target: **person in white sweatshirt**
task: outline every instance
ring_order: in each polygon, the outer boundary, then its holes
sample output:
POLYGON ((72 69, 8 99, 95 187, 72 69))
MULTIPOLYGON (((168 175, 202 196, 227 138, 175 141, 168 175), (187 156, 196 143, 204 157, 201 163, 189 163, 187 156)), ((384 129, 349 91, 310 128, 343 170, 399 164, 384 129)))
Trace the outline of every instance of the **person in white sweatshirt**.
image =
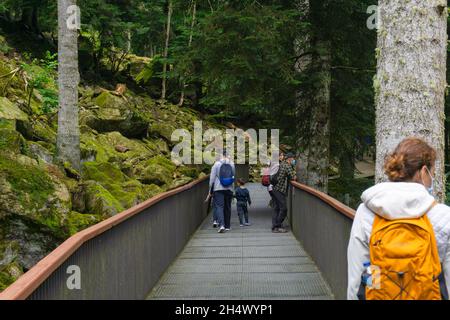
POLYGON ((364 263, 370 262, 369 251, 369 244, 375 213, 389 220, 418 218, 427 213, 435 234, 442 270, 440 281, 442 296, 447 298, 450 287, 450 207, 443 204, 436 204, 433 196, 434 186, 434 175, 436 156, 436 151, 423 140, 416 138, 407 138, 400 143, 392 154, 387 157, 384 168, 390 182, 380 183, 370 188, 363 193, 361 198, 363 202, 357 210, 353 224, 348 249, 348 282, 347 299, 356 301, 361 282, 361 276, 365 270, 364 263))

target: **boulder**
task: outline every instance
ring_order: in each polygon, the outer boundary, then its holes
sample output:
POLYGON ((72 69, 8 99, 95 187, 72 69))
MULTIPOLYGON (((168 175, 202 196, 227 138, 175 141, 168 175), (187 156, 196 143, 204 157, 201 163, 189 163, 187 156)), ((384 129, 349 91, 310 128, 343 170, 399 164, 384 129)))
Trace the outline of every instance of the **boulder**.
POLYGON ((165 122, 156 122, 158 123, 153 123, 149 128, 149 135, 156 138, 164 138, 169 144, 173 145, 172 138, 172 134, 177 128, 173 125, 171 123, 165 122))
POLYGON ((72 235, 87 228, 100 222, 103 220, 103 215, 86 214, 82 214, 78 212, 72 211, 68 216, 67 222, 67 226, 69 230, 69 234, 72 235))
POLYGON ((105 188, 99 183, 95 181, 87 181, 85 186, 84 193, 85 208, 87 212, 94 215, 106 217, 113 216, 125 210, 124 209, 119 201, 105 188))
POLYGON ((40 144, 35 142, 28 142, 28 148, 29 152, 32 156, 34 158, 37 160, 41 160, 44 162, 48 164, 52 164, 54 159, 53 154, 40 144))
POLYGON ((56 145, 56 141, 57 135, 56 130, 51 127, 47 118, 43 116, 41 117, 31 117, 30 121, 17 121, 17 129, 27 140, 38 141, 42 141, 48 143, 53 146, 56 145))
POLYGON ((144 161, 135 166, 133 173, 136 178, 140 181, 145 184, 155 184, 159 186, 168 185, 172 183, 174 174, 176 167, 171 161, 166 158, 162 156, 156 156, 149 160, 144 161))
POLYGON ((28 121, 28 117, 20 108, 5 97, 0 97, 0 127, 6 127, 10 129, 16 129, 16 123, 19 119, 19 121, 28 121))
POLYGON ((189 183, 193 181, 194 179, 190 177, 182 177, 174 180, 171 184, 169 188, 172 189, 180 187, 189 183))
POLYGON ((90 108, 88 116, 82 116, 86 125, 97 131, 102 133, 107 132, 118 131, 123 135, 129 138, 138 138, 145 137, 147 133, 149 122, 137 109, 137 108, 122 97, 117 96, 110 92, 104 91, 94 100, 96 108, 90 108))
POLYGON ((17 131, 9 129, 0 129, 0 152, 5 152, 20 153, 24 146, 24 140, 22 136, 17 131))
POLYGON ((127 176, 116 166, 110 163, 87 162, 83 164, 83 177, 87 180, 93 180, 97 182, 105 189, 120 203, 121 207, 127 209, 147 199, 148 195, 140 182, 127 176))
POLYGON ((0 155, 0 211, 5 215, 2 217, 14 216, 30 221, 41 229, 58 237, 62 238, 67 235, 64 230, 64 221, 71 207, 71 198, 66 186, 55 176, 50 175, 43 167, 38 166, 36 160, 27 157, 23 155, 0 155))
POLYGON ((115 163, 122 168, 131 166, 129 164, 124 164, 134 159, 144 159, 149 158, 160 152, 157 149, 153 150, 150 149, 149 145, 139 140, 126 138, 119 132, 113 132, 102 134, 96 134, 91 132, 81 134, 81 146, 82 150, 91 150, 91 156, 87 162, 93 161, 100 162, 110 162, 115 163), (117 145, 126 148, 127 152, 121 152, 117 149, 117 145))

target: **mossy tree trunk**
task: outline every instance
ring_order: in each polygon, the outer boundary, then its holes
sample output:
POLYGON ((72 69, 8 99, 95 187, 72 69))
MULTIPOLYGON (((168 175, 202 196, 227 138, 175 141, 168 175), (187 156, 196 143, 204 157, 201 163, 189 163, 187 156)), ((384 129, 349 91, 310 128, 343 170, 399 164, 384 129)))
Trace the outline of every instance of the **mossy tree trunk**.
MULTIPOLYGON (((316 189, 324 192, 328 192, 328 176, 330 133, 330 119, 331 51, 330 42, 322 39, 312 31, 312 27, 306 27, 306 31, 296 39, 295 48, 297 59, 295 67, 297 72, 301 74, 304 80, 298 89, 296 98, 298 125, 297 130, 299 135, 297 152, 299 161, 297 168, 299 181, 316 189)), ((311 9, 309 0, 301 0, 296 3, 302 19, 305 23, 311 23, 311 9)))
POLYGON ((78 47, 77 43, 78 33, 77 27, 72 24, 70 28, 68 26, 68 19, 73 19, 73 12, 67 10, 76 5, 76 0, 58 0, 58 75, 59 97, 58 127, 57 138, 57 155, 59 160, 65 162, 69 162, 75 169, 80 170, 80 137, 78 107, 78 88, 79 80, 78 57, 78 47))
POLYGON ((394 149, 399 142, 405 138, 411 136, 421 137, 431 144, 437 151, 436 176, 436 195, 439 200, 444 200, 445 186, 444 153, 444 104, 446 84, 447 30, 447 2, 443 0, 419 0, 399 1, 379 0, 379 10, 380 10, 377 53, 378 59, 377 74, 374 85, 376 93, 376 129, 377 147, 376 182, 386 181, 386 177, 383 169, 385 156, 394 149))

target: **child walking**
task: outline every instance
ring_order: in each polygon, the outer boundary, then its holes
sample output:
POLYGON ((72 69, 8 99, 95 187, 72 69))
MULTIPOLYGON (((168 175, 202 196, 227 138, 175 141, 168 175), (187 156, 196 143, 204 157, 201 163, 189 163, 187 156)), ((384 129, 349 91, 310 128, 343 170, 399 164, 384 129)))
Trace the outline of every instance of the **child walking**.
POLYGON ((248 214, 248 210, 247 203, 251 206, 251 201, 250 194, 248 190, 245 186, 245 181, 242 179, 238 179, 237 184, 238 184, 238 188, 236 188, 235 193, 235 197, 237 201, 237 210, 239 218, 240 223, 240 227, 249 226, 250 226, 248 214))

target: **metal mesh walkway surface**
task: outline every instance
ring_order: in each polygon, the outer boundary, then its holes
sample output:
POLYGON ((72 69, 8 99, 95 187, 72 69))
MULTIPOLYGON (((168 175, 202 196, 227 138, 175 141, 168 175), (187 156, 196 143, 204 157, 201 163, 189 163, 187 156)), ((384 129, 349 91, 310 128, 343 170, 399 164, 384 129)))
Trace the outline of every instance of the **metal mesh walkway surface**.
POLYGON ((270 198, 266 189, 259 184, 250 184, 246 186, 250 191, 253 203, 249 209, 250 227, 240 227, 235 202, 233 205, 231 221, 231 231, 220 235, 212 226, 212 218, 208 217, 186 246, 179 256, 174 262, 149 294, 148 299, 211 299, 215 300, 232 299, 333 299, 332 293, 315 265, 291 232, 284 234, 275 234, 271 232, 271 222, 272 210, 268 205, 270 198))

